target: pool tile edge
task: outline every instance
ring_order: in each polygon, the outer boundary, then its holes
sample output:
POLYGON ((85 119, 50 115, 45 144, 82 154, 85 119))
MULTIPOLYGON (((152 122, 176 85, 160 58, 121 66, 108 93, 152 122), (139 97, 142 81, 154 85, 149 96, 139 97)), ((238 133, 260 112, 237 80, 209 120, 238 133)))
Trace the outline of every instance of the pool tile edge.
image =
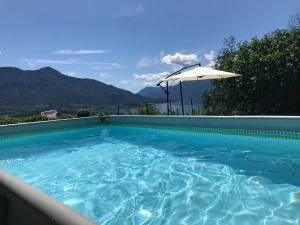
POLYGON ((22 224, 25 225, 33 224, 56 225, 96 225, 96 223, 90 220, 66 206, 44 193, 32 187, 28 184, 11 175, 6 172, 0 170, 0 196, 5 199, 7 208, 4 218, 0 218, 8 225, 22 224))

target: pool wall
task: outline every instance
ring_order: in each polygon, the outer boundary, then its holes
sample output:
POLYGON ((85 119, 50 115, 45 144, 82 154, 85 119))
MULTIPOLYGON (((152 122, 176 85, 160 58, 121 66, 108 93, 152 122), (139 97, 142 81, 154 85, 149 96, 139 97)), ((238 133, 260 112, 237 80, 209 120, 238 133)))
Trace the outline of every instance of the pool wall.
POLYGON ((3 171, 0 171, 0 225, 31 225, 35 224, 40 225, 95 225, 97 224, 89 220, 73 210, 40 191, 36 189, 3 171))
POLYGON ((15 124, 5 125, 0 125, 0 136, 7 135, 11 135, 28 133, 32 133, 44 131, 55 130, 65 130, 78 127, 91 126, 95 125, 100 124, 100 120, 98 116, 92 116, 94 117, 76 118, 69 119, 53 120, 36 122, 26 123, 15 124))
POLYGON ((126 115, 122 116, 116 116, 112 115, 114 116, 110 116, 109 121, 114 124, 125 124, 148 125, 178 126, 209 128, 237 129, 260 130, 295 131, 300 131, 300 116, 145 116, 137 115, 131 116, 126 115))
MULTIPOLYGON (((108 123, 115 124, 123 124, 146 125, 189 127, 210 128, 233 129, 258 130, 264 130, 271 131, 269 130, 284 131, 293 131, 300 132, 300 116, 160 116, 126 115, 111 115, 107 120, 108 123)), ((31 133, 54 130, 66 130, 78 127, 91 126, 96 126, 102 123, 98 116, 92 117, 67 119, 36 122, 7 125, 0 125, 0 136, 14 135, 19 134, 31 133)))

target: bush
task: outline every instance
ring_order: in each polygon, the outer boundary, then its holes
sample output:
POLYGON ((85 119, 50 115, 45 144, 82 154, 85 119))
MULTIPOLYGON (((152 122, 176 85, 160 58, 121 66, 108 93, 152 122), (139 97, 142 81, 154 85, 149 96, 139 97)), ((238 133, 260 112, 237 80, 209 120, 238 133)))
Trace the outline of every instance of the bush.
POLYGON ((3 117, 0 117, 0 125, 13 124, 20 123, 20 120, 17 118, 9 117, 5 116, 1 116, 3 117))
POLYGON ((140 105, 138 109, 138 114, 141 115, 156 115, 160 114, 160 113, 156 105, 151 103, 145 103, 141 105, 140 105))
POLYGON ((98 115, 101 117, 106 116, 108 114, 106 113, 101 111, 101 113, 100 111, 98 115))
POLYGON ((60 119, 65 119, 77 117, 75 115, 69 114, 64 114, 60 116, 60 119))
POLYGON ((77 117, 89 117, 90 115, 90 113, 88 109, 80 109, 77 113, 77 117))
POLYGON ((48 118, 44 116, 40 115, 35 115, 27 117, 24 118, 24 122, 31 122, 44 121, 48 120, 48 118))
POLYGON ((31 122, 44 121, 49 120, 45 117, 40 115, 33 115, 35 116, 21 117, 12 117, 6 116, 0 117, 0 125, 12 124, 23 123, 31 122))

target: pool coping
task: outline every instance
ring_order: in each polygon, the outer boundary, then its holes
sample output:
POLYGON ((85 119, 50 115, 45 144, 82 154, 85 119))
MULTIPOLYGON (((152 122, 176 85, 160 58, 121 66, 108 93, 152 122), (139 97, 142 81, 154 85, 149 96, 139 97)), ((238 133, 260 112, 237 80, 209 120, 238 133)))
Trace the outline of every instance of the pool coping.
POLYGON ((88 219, 82 215, 39 190, 32 187, 28 184, 24 182, 4 171, 0 169, 0 195, 4 196, 7 206, 5 218, 0 218, 4 224, 10 225, 21 224, 30 225, 28 224, 63 225, 96 225, 96 223, 88 219))
POLYGON ((0 125, 0 137, 3 136, 19 134, 28 133, 34 133, 43 131, 58 130, 62 130, 69 129, 77 127, 91 126, 95 125, 100 124, 100 120, 98 116, 92 116, 88 117, 75 118, 63 119, 58 119, 54 120, 42 121, 23 123, 12 124, 0 125))
POLYGON ((98 116, 90 116, 88 117, 73 118, 61 119, 55 119, 40 121, 32 122, 28 122, 20 123, 10 124, 0 125, 0 127, 6 127, 22 125, 35 124, 49 123, 61 121, 79 120, 85 119, 98 118, 100 117, 98 116))

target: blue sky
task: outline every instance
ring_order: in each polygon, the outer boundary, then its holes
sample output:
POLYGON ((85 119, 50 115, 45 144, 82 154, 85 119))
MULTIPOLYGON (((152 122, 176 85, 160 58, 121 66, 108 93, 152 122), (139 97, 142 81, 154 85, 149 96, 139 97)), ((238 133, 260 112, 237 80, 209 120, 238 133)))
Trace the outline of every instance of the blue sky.
POLYGON ((157 79, 176 69, 180 66, 200 62, 204 65, 211 65, 222 46, 222 40, 232 34, 239 40, 248 40, 254 36, 260 36, 277 28, 285 27, 290 16, 300 11, 300 0, 151 0, 146 1, 130 0, 111 0, 107 1, 99 0, 25 0, 0 0, 0 66, 13 66, 25 69, 36 69, 41 67, 50 66, 66 74, 77 77, 94 79, 135 92, 148 85, 155 83, 157 79))

